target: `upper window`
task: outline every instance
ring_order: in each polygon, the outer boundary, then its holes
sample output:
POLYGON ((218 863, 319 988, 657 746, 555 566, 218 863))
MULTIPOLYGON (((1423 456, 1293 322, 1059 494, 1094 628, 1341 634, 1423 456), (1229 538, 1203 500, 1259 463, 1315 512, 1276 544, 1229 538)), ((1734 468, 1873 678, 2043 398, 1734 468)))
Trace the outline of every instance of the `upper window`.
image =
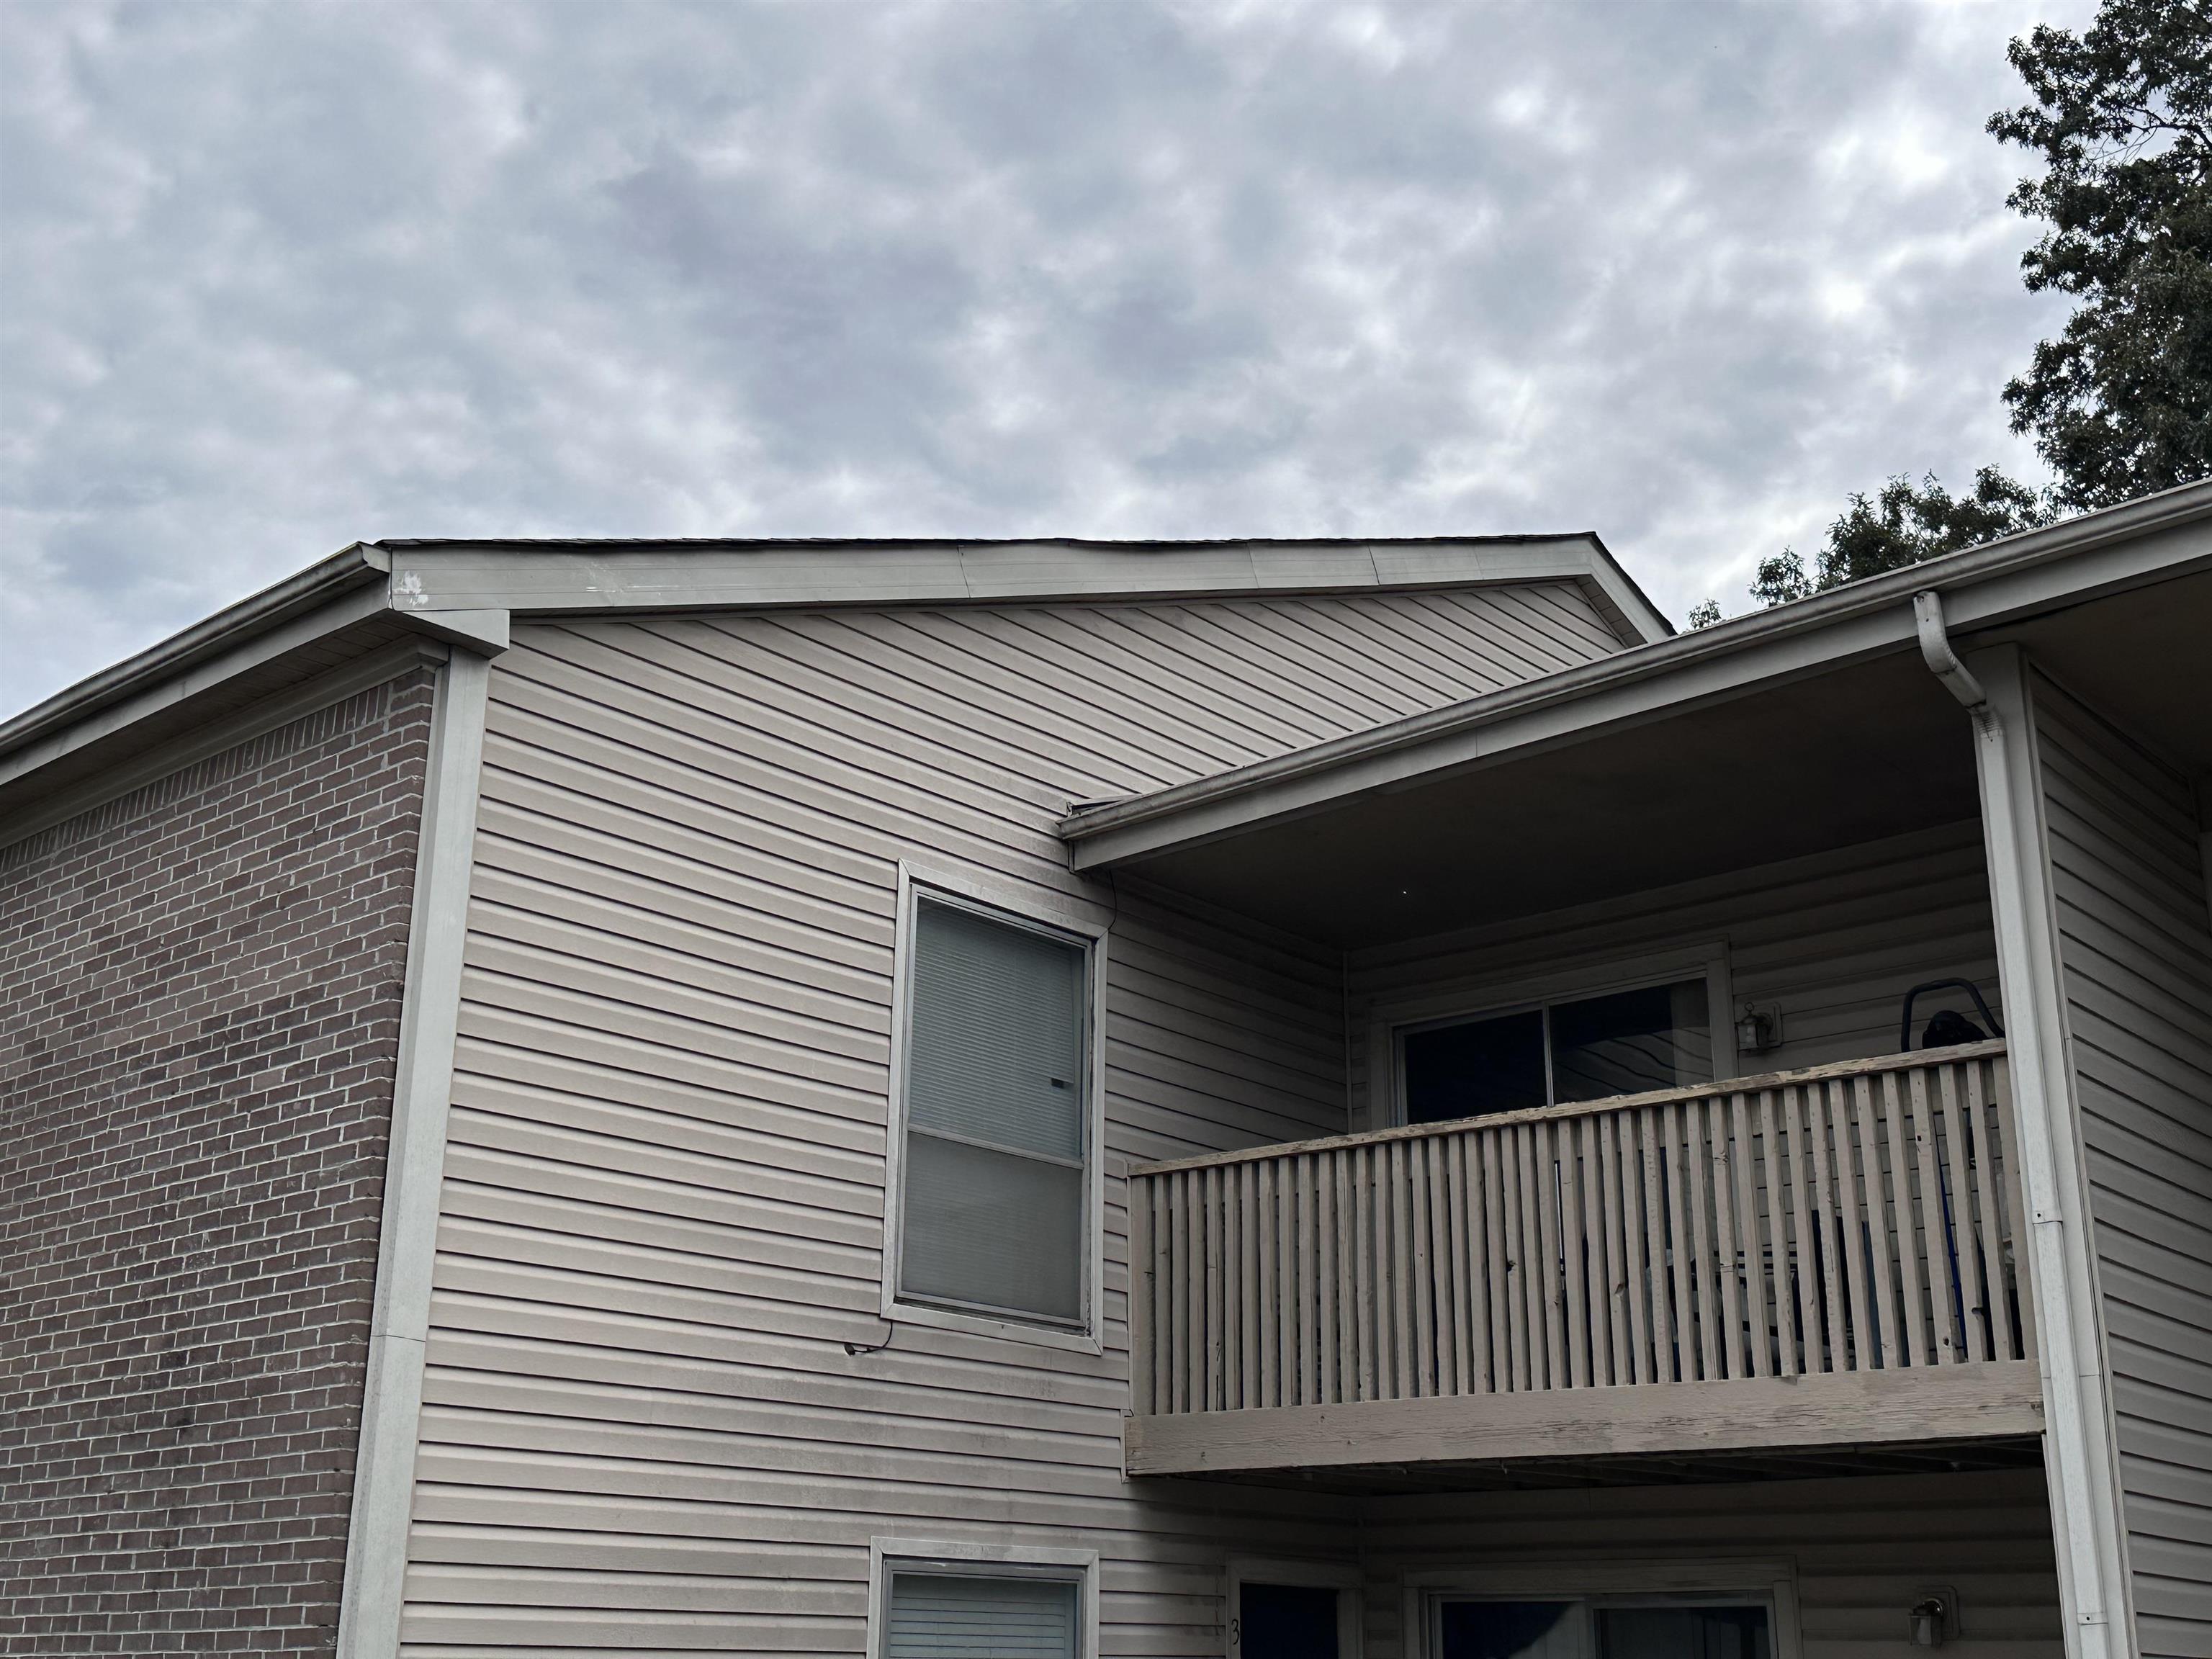
POLYGON ((1699 978, 1623 990, 1480 1018, 1436 1024, 1406 1030, 1401 1037, 1407 1121, 1416 1123, 1447 1121, 1711 1081, 1715 1074, 1706 981, 1699 978))
POLYGON ((1087 940, 917 893, 910 945, 898 1293, 900 1299, 1075 1328, 1084 1322, 1091 1133, 1088 1094, 1091 953, 1087 940))

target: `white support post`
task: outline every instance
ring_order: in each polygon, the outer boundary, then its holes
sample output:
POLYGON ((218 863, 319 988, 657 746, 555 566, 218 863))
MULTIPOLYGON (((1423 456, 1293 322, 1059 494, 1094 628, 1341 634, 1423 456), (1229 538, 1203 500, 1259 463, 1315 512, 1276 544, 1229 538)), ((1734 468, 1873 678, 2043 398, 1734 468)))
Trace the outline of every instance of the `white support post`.
POLYGON ((394 1659, 398 1652, 440 1194, 457 1027, 489 679, 489 659, 456 646, 438 676, 422 805, 384 1193, 379 1259, 337 1647, 339 1659, 394 1659))
POLYGON ((2027 662, 2017 647, 2004 646, 1972 653, 1971 673, 1986 699, 1971 708, 2008 1052, 2045 1416, 2045 1456, 2069 1659, 2136 1659, 2117 1477, 2117 1450, 2103 1345, 2079 1118, 2073 1098, 2069 1043, 2027 662))

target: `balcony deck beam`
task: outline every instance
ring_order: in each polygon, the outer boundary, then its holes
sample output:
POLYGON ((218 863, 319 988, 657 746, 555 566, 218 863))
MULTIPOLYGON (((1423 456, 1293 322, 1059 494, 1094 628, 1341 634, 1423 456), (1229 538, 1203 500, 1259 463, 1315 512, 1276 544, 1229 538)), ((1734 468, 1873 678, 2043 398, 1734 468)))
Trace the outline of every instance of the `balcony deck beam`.
POLYGON ((2036 1436, 2044 1429, 2039 1368, 2031 1359, 1811 1376, 1366 1401, 1342 1404, 1138 1416, 1125 1419, 1125 1464, 1129 1475, 1225 1475, 1364 1468, 1816 1449, 2036 1436))

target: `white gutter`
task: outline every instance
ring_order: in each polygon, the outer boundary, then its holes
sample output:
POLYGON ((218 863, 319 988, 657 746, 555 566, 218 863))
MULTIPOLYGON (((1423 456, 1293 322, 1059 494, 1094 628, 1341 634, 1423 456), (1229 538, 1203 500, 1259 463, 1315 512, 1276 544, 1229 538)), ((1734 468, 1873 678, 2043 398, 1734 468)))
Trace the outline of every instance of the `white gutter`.
POLYGON ((2135 1650, 2125 1618, 2115 1627, 2112 1610, 2128 1606, 2124 1565, 2121 1561, 2105 1380, 2086 1224, 2069 1229, 2068 1194, 2080 1186, 2062 1177, 2062 1148, 2075 1151, 2054 927, 2036 925, 2050 910, 2024 661, 2014 648, 2002 648, 2007 697, 2021 730, 2009 732, 1981 680, 1961 661, 1949 640, 1941 595, 1924 589, 1911 597, 1917 635, 1923 659, 1972 719, 2002 995, 2012 1027, 2010 1054, 2015 1133, 2023 1196, 2030 1223, 2031 1291, 2036 1313, 2037 1356, 2045 1394, 2047 1460, 2061 1587, 2069 1620, 2067 1652, 2081 1659, 2115 1659, 2135 1650))

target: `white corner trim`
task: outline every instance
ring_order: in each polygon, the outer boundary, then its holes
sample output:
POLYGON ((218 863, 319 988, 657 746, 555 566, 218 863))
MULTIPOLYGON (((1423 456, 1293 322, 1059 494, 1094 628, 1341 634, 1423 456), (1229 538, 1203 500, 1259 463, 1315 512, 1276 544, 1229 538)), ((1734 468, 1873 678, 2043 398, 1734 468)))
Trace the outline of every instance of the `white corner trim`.
POLYGON ((914 1324, 1088 1353, 1103 1353, 1105 1322, 1104 1267, 1106 1046, 1104 1040, 1110 911, 1081 899, 931 862, 902 859, 898 866, 886 1120, 879 1316, 887 1325, 914 1324), (906 1301, 898 1297, 902 1212, 907 1056, 909 1044, 914 932, 919 897, 925 894, 965 903, 985 915, 1073 937, 1088 945, 1086 1150, 1082 1324, 1078 1328, 1053 1326, 906 1301))
POLYGON ((884 1659, 891 1573, 898 1569, 983 1577, 1024 1577, 1070 1581, 1079 1585, 1079 1659, 1098 1659, 1100 1552, 1087 1548, 994 1545, 968 1541, 878 1535, 871 1537, 866 1650, 866 1659, 884 1659))
POLYGON ((337 1650, 339 1659, 395 1659, 398 1650, 415 1463, 450 1090, 454 1056, 489 670, 486 658, 457 648, 438 675, 422 810, 365 1389, 356 1467, 337 1650))
POLYGON ((1988 699, 1972 709, 2002 1002, 2011 1023, 2008 1054, 2020 1178, 2029 1228, 2028 1253, 2046 1420, 2045 1447, 2069 1659, 2131 1659, 2136 1651, 2112 1420, 2075 1104, 2028 663, 2018 647, 2008 645, 1969 653, 1969 664, 1988 699))

